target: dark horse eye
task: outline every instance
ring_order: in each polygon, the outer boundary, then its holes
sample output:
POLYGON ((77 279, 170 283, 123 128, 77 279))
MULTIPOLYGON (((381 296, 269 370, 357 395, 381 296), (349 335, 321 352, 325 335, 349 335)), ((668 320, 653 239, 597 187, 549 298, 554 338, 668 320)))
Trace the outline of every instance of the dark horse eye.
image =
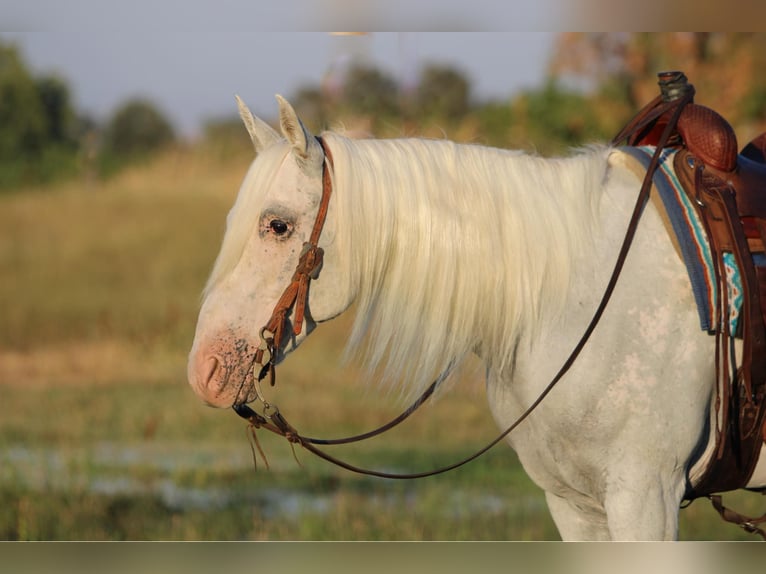
POLYGON ((278 219, 273 219, 269 224, 270 229, 277 235, 282 235, 286 233, 289 228, 287 223, 283 221, 278 219))

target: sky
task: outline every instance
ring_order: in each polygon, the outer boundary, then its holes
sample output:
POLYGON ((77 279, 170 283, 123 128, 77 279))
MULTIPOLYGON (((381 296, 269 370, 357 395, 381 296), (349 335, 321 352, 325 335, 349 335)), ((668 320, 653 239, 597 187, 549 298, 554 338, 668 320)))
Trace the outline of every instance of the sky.
MULTIPOLYGON (((481 100, 508 98, 522 89, 539 86, 544 79, 556 32, 374 32, 361 36, 337 35, 326 32, 267 32, 237 24, 226 28, 206 27, 195 21, 193 26, 167 27, 141 24, 118 26, 77 24, 72 16, 57 22, 55 10, 41 19, 19 20, 18 31, 0 31, 0 40, 17 44, 26 63, 35 75, 59 74, 71 88, 76 108, 102 121, 130 97, 149 97, 185 137, 197 135, 206 119, 227 117, 236 114, 234 95, 238 93, 258 116, 270 120, 277 112, 275 93, 289 98, 300 86, 319 85, 323 79, 352 58, 384 69, 401 83, 411 82, 424 63, 450 64, 463 72, 471 81, 474 97, 481 100)), ((245 0, 220 0, 220 4, 234 13, 245 0)), ((46 0, 28 0, 23 6, 45 6, 46 0)), ((110 22, 120 22, 121 14, 103 15, 110 22)), ((60 6, 60 2, 46 1, 51 7, 60 6)), ((291 0, 271 4, 289 5, 291 0)), ((88 0, 70 0, 75 5, 88 0)))

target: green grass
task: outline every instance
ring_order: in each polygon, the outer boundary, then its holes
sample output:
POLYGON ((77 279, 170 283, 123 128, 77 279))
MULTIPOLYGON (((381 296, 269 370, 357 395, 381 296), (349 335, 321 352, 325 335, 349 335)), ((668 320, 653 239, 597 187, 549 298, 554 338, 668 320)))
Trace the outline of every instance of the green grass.
MULTIPOLYGON (((182 149, 95 187, 73 183, 0 195, 0 389, 3 409, 0 418, 0 540, 522 540, 559 539, 539 490, 528 480, 511 449, 501 445, 463 469, 420 481, 392 481, 352 475, 298 450, 299 467, 287 442, 275 436, 259 435, 271 467, 268 471, 260 459, 255 470, 244 422, 231 412, 205 408, 186 385, 185 364, 194 329, 201 290, 219 247, 225 217, 247 166, 247 156, 225 159, 207 149, 182 149)), ((310 435, 331 436, 363 431, 396 415, 401 405, 386 394, 358 382, 359 368, 338 362, 349 321, 343 318, 323 326, 280 371, 279 385, 268 392, 293 422, 310 435)), ((332 451, 362 466, 422 470, 453 462, 488 441, 497 431, 488 411, 480 379, 471 376, 388 435, 361 446, 338 447, 332 451)), ((704 501, 682 511, 682 539, 753 539, 735 527, 723 524, 704 501)), ((731 501, 739 511, 761 513, 759 496, 736 493, 731 501)))
MULTIPOLYGON (((294 540, 525 539, 556 538, 538 490, 527 480, 511 451, 502 447, 461 470, 437 478, 402 482, 360 477, 335 468, 299 449, 300 467, 286 441, 266 434, 260 438, 271 468, 267 471, 260 457, 254 462, 246 435, 246 423, 231 413, 202 407, 181 379, 173 382, 125 382, 112 385, 25 388, 12 385, 5 388, 4 401, 15 406, 0 426, 0 509, 0 536, 9 539, 151 539, 294 540), (103 491, 104 486, 114 485, 120 492, 103 491)), ((406 429, 364 446, 338 447, 334 451, 358 464, 377 468, 422 469, 441 466, 469 453, 483 437, 459 447, 435 435, 449 424, 448 415, 457 407, 445 398, 421 413, 406 429)), ((319 435, 365 430, 371 422, 347 423, 307 416, 312 408, 293 404, 301 393, 318 403, 306 382, 286 371, 281 379, 283 407, 296 420, 316 428, 319 435)), ((365 409, 365 419, 384 420, 396 408, 376 406, 363 399, 345 401, 349 409, 365 409)), ((316 384, 333 386, 321 376, 316 384)), ((490 437, 493 429, 488 425, 483 436, 490 437)))

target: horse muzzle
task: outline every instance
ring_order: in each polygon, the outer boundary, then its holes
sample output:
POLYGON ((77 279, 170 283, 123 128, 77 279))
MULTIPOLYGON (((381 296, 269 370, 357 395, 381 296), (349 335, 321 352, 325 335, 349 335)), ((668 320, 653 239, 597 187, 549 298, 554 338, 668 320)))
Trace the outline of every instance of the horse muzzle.
POLYGON ((227 408, 233 405, 249 402, 256 398, 255 383, 253 370, 257 348, 251 345, 243 339, 237 339, 230 342, 221 341, 210 345, 195 346, 190 355, 187 367, 187 374, 189 383, 197 395, 208 405, 219 408, 227 408))

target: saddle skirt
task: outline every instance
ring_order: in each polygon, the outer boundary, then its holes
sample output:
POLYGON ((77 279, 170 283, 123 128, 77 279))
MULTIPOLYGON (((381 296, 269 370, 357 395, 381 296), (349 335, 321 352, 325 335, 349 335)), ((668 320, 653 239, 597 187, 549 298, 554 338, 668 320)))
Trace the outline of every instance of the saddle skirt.
MULTIPOLYGON (((712 251, 705 227, 693 204, 693 200, 687 194, 675 172, 674 159, 679 149, 667 148, 662 151, 659 166, 653 177, 652 199, 663 222, 669 237, 686 268, 697 307, 701 329, 712 334, 715 329, 715 316, 719 297, 712 251)), ((730 328, 732 333, 738 332, 738 321, 742 307, 742 277, 735 258, 730 252, 724 255, 730 328)), ((655 146, 625 146, 614 152, 624 157, 615 159, 642 179, 655 151, 655 146)), ((759 263, 766 266, 766 256, 759 263)))

